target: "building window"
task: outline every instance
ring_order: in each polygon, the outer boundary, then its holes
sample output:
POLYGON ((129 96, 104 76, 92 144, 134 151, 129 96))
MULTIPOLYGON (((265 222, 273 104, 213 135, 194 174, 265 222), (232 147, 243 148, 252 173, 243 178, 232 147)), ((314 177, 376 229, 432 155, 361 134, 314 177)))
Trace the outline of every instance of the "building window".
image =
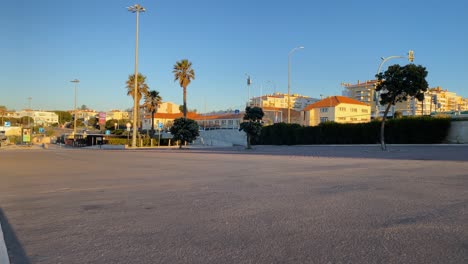
POLYGON ((321 107, 320 112, 324 113, 328 112, 328 108, 322 108, 321 107))
POLYGON ((351 112, 357 112, 357 108, 351 108, 351 110, 350 108, 351 112))
POLYGON ((345 121, 346 119, 346 117, 338 117, 338 120, 345 121))
POLYGON ((362 109, 362 113, 368 113, 368 109, 362 109))
POLYGON ((321 117, 320 120, 321 123, 326 122, 328 121, 328 117, 321 117))
POLYGON ((346 107, 339 107, 339 111, 341 111, 346 112, 346 107))
POLYGON ((353 121, 357 121, 357 118, 352 118, 354 117, 350 118, 352 122, 353 121))

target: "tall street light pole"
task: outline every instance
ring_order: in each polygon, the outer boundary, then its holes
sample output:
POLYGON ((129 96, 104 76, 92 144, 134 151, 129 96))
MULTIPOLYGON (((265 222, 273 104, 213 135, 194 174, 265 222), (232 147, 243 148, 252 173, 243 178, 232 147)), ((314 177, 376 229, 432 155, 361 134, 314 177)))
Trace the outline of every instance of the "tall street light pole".
POLYGON ((250 75, 246 73, 245 75, 247 78, 248 95, 247 101, 247 105, 246 105, 247 107, 250 106, 250 89, 251 81, 251 77, 250 75))
POLYGON ((136 140, 138 125, 138 103, 139 105, 138 98, 138 46, 139 24, 139 14, 140 12, 144 12, 146 11, 144 7, 143 7, 138 4, 133 5, 135 6, 131 6, 127 8, 129 12, 136 13, 136 35, 135 58, 135 62, 134 85, 134 99, 133 118, 134 122, 133 126, 132 145, 132 147, 136 147, 136 140))
POLYGON ((76 134, 77 116, 76 100, 77 96, 77 85, 80 81, 77 79, 73 79, 75 80, 69 81, 75 84, 74 89, 74 126, 73 135, 73 137, 75 141, 76 134))
MULTIPOLYGON (((414 51, 410 49, 407 55, 408 56, 397 56, 381 57, 381 63, 380 63, 378 68, 377 75, 381 72, 381 69, 384 63, 391 59, 402 58, 406 58, 411 62, 415 61, 414 60, 414 51)), ((375 90, 374 93, 374 100, 376 104, 374 118, 377 118, 379 114, 379 107, 380 105, 379 100, 379 96, 375 90)), ((377 85, 377 82, 374 84, 377 85)))
POLYGON ((290 124, 290 107, 291 109, 290 100, 290 65, 291 55, 296 51, 304 48, 303 46, 299 46, 299 47, 294 48, 289 52, 288 57, 288 96, 287 100, 288 108, 288 124, 290 124))

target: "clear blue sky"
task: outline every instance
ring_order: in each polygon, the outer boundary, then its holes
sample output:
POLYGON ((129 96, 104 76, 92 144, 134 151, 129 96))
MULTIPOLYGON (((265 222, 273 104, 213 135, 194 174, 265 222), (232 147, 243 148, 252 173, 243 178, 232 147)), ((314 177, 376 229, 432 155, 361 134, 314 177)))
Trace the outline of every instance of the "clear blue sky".
MULTIPOLYGON (((141 0, 139 3, 147 9, 140 17, 139 71, 146 76, 150 88, 159 91, 164 100, 182 104, 182 89, 173 81, 172 67, 176 61, 185 58, 191 60, 197 77, 188 88, 188 107, 200 112, 230 108, 239 109, 244 105, 248 94, 245 73, 252 75, 251 94, 287 92, 287 71, 288 53, 292 48, 303 45, 305 49, 295 52, 292 57, 291 92, 315 97, 341 94, 341 82, 354 82, 373 79, 382 56, 405 55, 411 48, 415 53, 415 63, 427 67, 429 87, 440 86, 468 98, 468 1, 359 1, 339 0, 319 1, 297 0, 282 1, 250 0, 221 1, 217 0, 201 0, 157 1, 141 0)), ((78 78, 78 105, 84 104, 95 110, 124 109, 133 107, 133 100, 126 94, 125 81, 134 70, 135 16, 125 8, 138 2, 125 0, 84 0, 74 1, 54 0, 2 1, 2 14, 0 18, 0 69, 1 87, 0 104, 18 110, 28 106, 27 98, 31 96, 33 109, 72 109, 74 97, 72 79, 78 78)), ((407 59, 390 60, 386 66, 396 63, 407 64, 407 59)))

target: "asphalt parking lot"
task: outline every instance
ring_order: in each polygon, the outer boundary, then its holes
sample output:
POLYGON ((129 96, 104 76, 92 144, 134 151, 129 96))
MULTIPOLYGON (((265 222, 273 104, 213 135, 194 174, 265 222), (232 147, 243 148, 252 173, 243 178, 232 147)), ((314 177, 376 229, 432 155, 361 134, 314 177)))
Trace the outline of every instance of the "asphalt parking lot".
POLYGON ((141 150, 80 150, 59 148, 0 150, 0 218, 11 263, 468 263, 468 146, 391 146, 387 152, 382 152, 375 146, 333 147, 329 146, 309 147, 303 146, 293 147, 265 146, 249 151, 242 148, 141 150))

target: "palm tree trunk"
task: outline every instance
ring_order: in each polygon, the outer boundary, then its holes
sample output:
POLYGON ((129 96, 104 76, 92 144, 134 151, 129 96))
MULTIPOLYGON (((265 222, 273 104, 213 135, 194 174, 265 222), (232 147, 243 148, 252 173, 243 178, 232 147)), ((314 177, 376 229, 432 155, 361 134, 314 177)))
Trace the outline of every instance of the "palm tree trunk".
POLYGON ((185 120, 187 116, 187 111, 186 96, 186 87, 183 87, 183 112, 185 120))
POLYGON ((155 111, 153 110, 151 113, 151 134, 154 135, 154 115, 155 111))
POLYGON ((384 133, 385 121, 390 108, 392 105, 393 104, 389 103, 384 113, 384 115, 382 119, 381 128, 380 143, 381 141, 381 148, 384 152, 386 149, 386 145, 384 141, 384 133))

